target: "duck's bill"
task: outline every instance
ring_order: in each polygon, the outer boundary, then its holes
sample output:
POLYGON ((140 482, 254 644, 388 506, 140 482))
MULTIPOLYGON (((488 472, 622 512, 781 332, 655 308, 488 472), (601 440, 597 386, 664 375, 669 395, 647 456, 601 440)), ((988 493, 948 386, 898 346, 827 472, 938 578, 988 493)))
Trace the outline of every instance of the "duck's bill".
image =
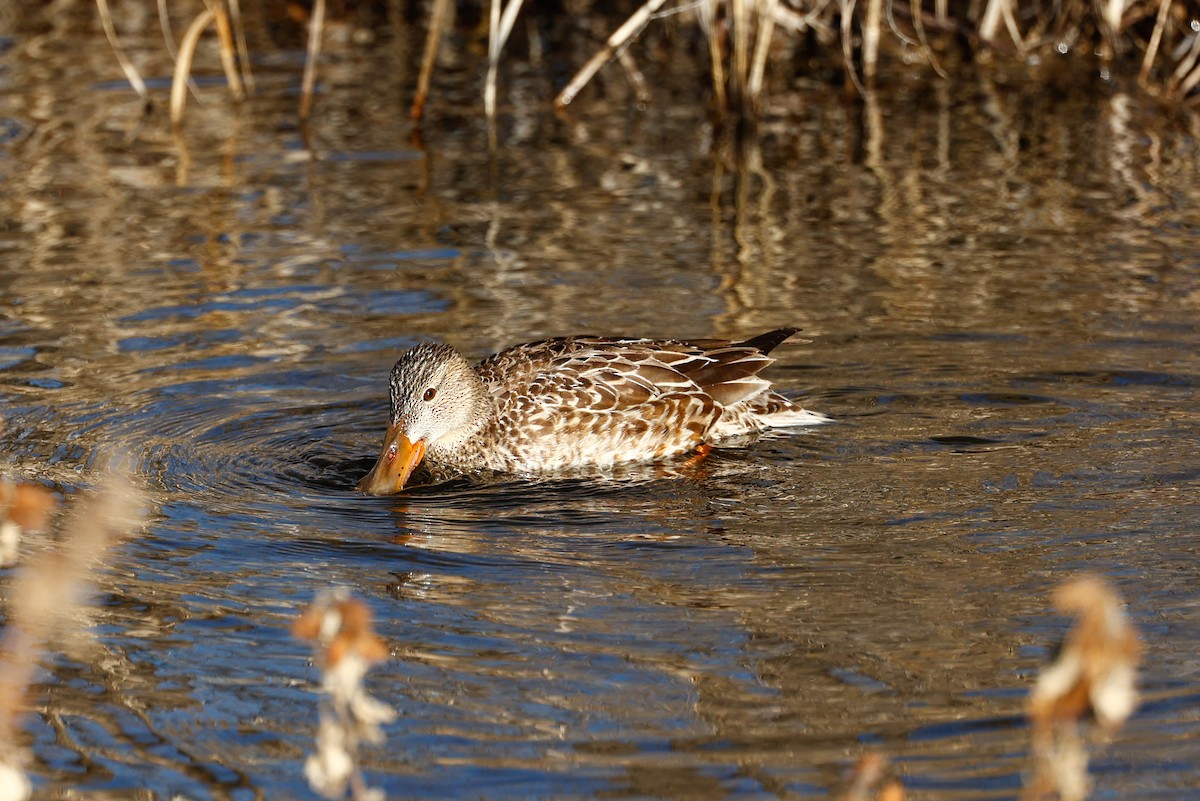
POLYGON ((380 495, 392 494, 400 491, 406 484, 413 471, 423 458, 425 451, 425 444, 423 440, 411 441, 401 430, 400 424, 392 424, 387 430, 380 457, 373 468, 358 484, 358 490, 367 494, 380 495))

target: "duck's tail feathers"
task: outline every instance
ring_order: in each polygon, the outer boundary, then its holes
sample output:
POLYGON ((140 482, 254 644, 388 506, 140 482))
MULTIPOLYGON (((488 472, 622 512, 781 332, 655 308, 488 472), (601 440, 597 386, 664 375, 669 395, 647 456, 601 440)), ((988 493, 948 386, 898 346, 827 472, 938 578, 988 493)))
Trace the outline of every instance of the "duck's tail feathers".
POLYGON ((832 422, 832 418, 818 412, 807 410, 795 402, 776 392, 768 392, 753 400, 749 405, 752 412, 762 428, 780 428, 815 425, 832 422))
POLYGON ((736 344, 740 347, 748 347, 756 349, 763 354, 767 354, 780 344, 801 330, 795 327, 785 327, 762 334, 736 344))
POLYGON ((805 409, 797 406, 793 409, 784 410, 766 415, 761 415, 760 419, 765 427, 774 428, 782 428, 817 425, 833 422, 833 418, 821 413, 805 409))
POLYGON ((712 434, 717 439, 753 433, 768 429, 817 425, 832 422, 832 418, 818 412, 808 410, 776 392, 768 391, 739 404, 727 408, 715 425, 712 434))

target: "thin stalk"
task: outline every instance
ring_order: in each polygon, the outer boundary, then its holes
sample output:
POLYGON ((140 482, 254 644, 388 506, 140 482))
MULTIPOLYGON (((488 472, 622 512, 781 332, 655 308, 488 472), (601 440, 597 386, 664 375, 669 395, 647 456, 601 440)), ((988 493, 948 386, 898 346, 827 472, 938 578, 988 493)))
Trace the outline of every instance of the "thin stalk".
POLYGON ((1200 66, 1192 70, 1180 84, 1176 95, 1180 98, 1186 98, 1191 91, 1200 81, 1200 66))
POLYGON ((717 20, 718 6, 721 0, 710 0, 701 6, 700 15, 705 24, 708 40, 711 64, 714 95, 717 107, 723 111, 727 108, 724 66, 719 33, 717 26, 717 20))
POLYGON ((1121 30, 1121 24, 1125 6, 1124 0, 1109 0, 1103 5, 1102 12, 1105 23, 1105 29, 1104 33, 1109 42, 1111 50, 1115 53, 1118 46, 1117 39, 1121 30))
POLYGON ((242 100, 245 96, 240 74, 237 68, 233 35, 227 8, 222 4, 218 4, 215 9, 215 15, 214 19, 220 45, 219 49, 223 69, 231 92, 238 101, 242 100))
POLYGON ((242 68, 242 77, 248 93, 253 94, 255 90, 255 84, 250 64, 249 50, 246 42, 245 29, 240 8, 240 0, 227 0, 231 19, 236 37, 238 57, 242 68))
POLYGON ((502 0, 492 0, 489 34, 488 68, 485 83, 484 99, 485 103, 485 113, 488 119, 494 119, 495 114, 498 66, 502 49, 515 25, 516 19, 522 5, 522 0, 511 0, 501 15, 500 8, 502 0))
POLYGON ((312 13, 309 22, 309 35, 306 60, 302 83, 301 100, 299 112, 300 120, 307 121, 311 111, 317 65, 319 57, 325 14, 326 0, 315 0, 312 13))
POLYGON ((1169 15, 1172 0, 1160 0, 1158 12, 1154 29, 1145 53, 1139 75, 1139 81, 1144 84, 1146 83, 1153 65, 1169 15))
MULTIPOLYGON (((894 4, 893 0, 886 0, 885 11, 885 17, 887 21, 890 32, 905 44, 920 47, 920 40, 913 39, 900 30, 895 20, 894 8, 894 4)), ((914 8, 913 2, 919 2, 919 0, 910 0, 910 15, 919 13, 919 8, 914 8)), ((914 17, 914 29, 919 24, 914 17)))
POLYGON ((411 118, 415 120, 421 119, 428 94, 434 65, 448 14, 451 0, 434 0, 431 12, 430 21, 423 53, 417 88, 410 113, 411 118))
POLYGON ((801 15, 784 5, 776 4, 774 10, 774 23, 795 34, 803 33, 806 29, 811 28, 824 33, 828 33, 830 29, 821 21, 820 17, 831 0, 820 0, 805 14, 801 15))
POLYGON ((180 43, 178 56, 175 65, 169 104, 171 126, 177 130, 181 124, 185 105, 187 90, 187 82, 197 43, 203 31, 213 20, 215 15, 213 9, 205 9, 196 18, 189 27, 180 43))
POLYGON ((747 98, 752 107, 757 109, 764 82, 765 69, 775 22, 774 8, 777 4, 777 0, 759 0, 757 16, 758 30, 750 76, 747 86, 747 98))
POLYGON ((868 83, 873 83, 876 74, 882 21, 882 0, 867 0, 867 5, 865 18, 862 24, 862 52, 864 77, 868 83))
POLYGON ((485 80, 484 95, 485 115, 489 121, 494 120, 496 87, 499 55, 501 49, 500 36, 500 24, 502 0, 491 0, 489 7, 488 67, 485 80))
POLYGON ((1003 19, 1003 6, 1007 4, 1010 0, 989 0, 978 30, 980 38, 988 42, 994 41, 999 30, 1000 25, 1003 19))
MULTIPOLYGON (((178 52, 174 37, 167 7, 166 0, 156 0, 161 31, 163 35, 165 47, 174 62, 177 58, 178 52)), ((198 88, 189 74, 187 81, 188 87, 194 97, 199 99, 198 88)))
POLYGON ((667 0, 649 0, 625 21, 608 39, 605 46, 590 59, 576 74, 556 98, 555 105, 560 109, 570 104, 575 97, 603 65, 609 61, 620 47, 636 36, 655 12, 664 4, 667 0))
POLYGON ((1020 52, 1024 53, 1027 49, 1026 43, 1019 30, 1015 15, 1013 0, 1008 0, 1003 7, 1003 18, 1008 32, 1012 40, 1020 52))
POLYGON ((1178 97, 1183 97, 1177 91, 1185 77, 1194 67, 1200 54, 1200 35, 1193 35, 1188 53, 1181 59, 1168 82, 1168 91, 1178 97))
POLYGON ((852 23, 855 0, 839 0, 841 7, 841 38, 844 60, 844 67, 854 86, 861 96, 866 94, 853 63, 852 40, 853 36, 852 23))
POLYGON ((160 25, 160 29, 163 34, 165 47, 173 60, 177 58, 177 48, 173 37, 172 28, 168 11, 166 0, 156 0, 156 2, 160 25))
POLYGON ((920 0, 910 0, 910 8, 914 30, 917 36, 921 48, 935 72, 943 79, 949 79, 948 73, 944 70, 929 44, 926 36, 922 17, 923 11, 920 0))
POLYGON ((639 104, 647 104, 652 97, 646 80, 628 48, 622 48, 617 55, 618 60, 624 69, 639 104))
POLYGON ((148 93, 145 83, 136 68, 126 54, 118 38, 106 0, 96 0, 103 27, 119 65, 134 90, 144 101, 148 100, 148 93))
POLYGON ((746 86, 749 76, 749 43, 750 13, 747 7, 747 0, 732 0, 733 51, 732 88, 738 104, 744 104, 746 99, 746 86))

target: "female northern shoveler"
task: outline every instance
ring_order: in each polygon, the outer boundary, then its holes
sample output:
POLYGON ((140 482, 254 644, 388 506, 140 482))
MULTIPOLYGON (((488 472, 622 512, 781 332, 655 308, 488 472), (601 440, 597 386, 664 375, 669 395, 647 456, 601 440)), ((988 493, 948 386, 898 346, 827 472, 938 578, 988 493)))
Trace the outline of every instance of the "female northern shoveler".
POLYGON ((391 415, 380 458, 357 488, 372 495, 398 492, 425 456, 436 465, 464 471, 485 470, 531 472, 662 459, 727 437, 773 428, 823 423, 829 418, 804 409, 773 390, 757 373, 776 360, 765 355, 799 329, 782 328, 739 343, 722 340, 663 340, 572 336, 513 346, 474 366, 448 345, 424 343, 402 354, 390 375, 391 415))

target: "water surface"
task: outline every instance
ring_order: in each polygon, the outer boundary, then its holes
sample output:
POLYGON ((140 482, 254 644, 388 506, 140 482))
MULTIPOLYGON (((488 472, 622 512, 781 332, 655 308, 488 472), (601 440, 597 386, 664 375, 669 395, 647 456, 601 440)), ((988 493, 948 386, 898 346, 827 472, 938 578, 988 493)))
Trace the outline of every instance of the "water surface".
MULTIPOLYGON (((262 52, 259 96, 237 108, 211 85, 188 111, 185 159, 158 112, 143 123, 99 33, 64 28, 14 42, 1 56, 0 114, 14 134, 0 154, 0 392, 6 472, 39 480, 68 496, 94 484, 114 453, 128 453, 151 498, 146 529, 120 547, 101 576, 95 651, 50 659, 27 728, 42 797, 312 798, 301 771, 315 728, 314 670, 287 626, 318 590, 344 586, 369 602, 394 658, 371 673, 370 689, 401 713, 363 767, 392 797, 757 799, 824 796, 859 753, 876 748, 890 755, 916 799, 1016 798, 1027 763, 1023 699, 1066 623, 1049 609, 1051 587, 1081 570, 1111 577, 1146 639, 1143 709, 1093 761, 1098 798, 1200 798, 1197 530, 1200 334, 1197 142, 1184 125, 1117 87, 1062 98, 1001 75, 970 75, 951 83, 896 83, 863 103, 803 82, 771 102, 758 135, 737 146, 713 128, 685 90, 695 77, 664 71, 656 104, 634 113, 615 73, 576 101, 571 119, 550 115, 544 74, 517 61, 506 78, 498 151, 489 158, 473 70, 446 71, 419 142, 404 111, 412 74, 388 43, 330 50, 311 130, 295 126, 298 51, 262 52), (801 325, 806 341, 781 347, 770 377, 835 424, 719 450, 698 464, 632 468, 615 476, 451 482, 388 499, 355 494, 385 426, 386 375, 398 352, 426 337, 450 342, 475 358, 516 342, 569 332, 744 338, 778 325, 801 325)), ((127 43, 159 80, 170 72, 152 25, 127 43)))

